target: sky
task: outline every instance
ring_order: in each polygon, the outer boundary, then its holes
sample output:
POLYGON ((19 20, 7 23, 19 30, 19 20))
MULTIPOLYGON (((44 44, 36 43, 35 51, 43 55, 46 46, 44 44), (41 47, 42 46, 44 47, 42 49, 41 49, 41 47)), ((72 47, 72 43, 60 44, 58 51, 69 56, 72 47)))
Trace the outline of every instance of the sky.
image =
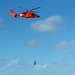
POLYGON ((75 75, 75 37, 75 1, 73 0, 30 0, 11 0, 13 1, 6 0, 6 2, 2 0, 0 0, 0 75, 75 75), (36 14, 40 15, 40 18, 27 19, 22 17, 14 18, 10 17, 9 13, 10 15, 9 9, 12 8, 14 12, 19 13, 21 13, 27 9, 31 9, 36 7, 40 7, 42 8, 35 10, 39 13, 36 14), (37 63, 37 65, 35 67, 33 64, 34 61, 38 62, 37 63), (27 8, 25 10, 18 7, 18 6, 23 6, 21 7, 27 8))

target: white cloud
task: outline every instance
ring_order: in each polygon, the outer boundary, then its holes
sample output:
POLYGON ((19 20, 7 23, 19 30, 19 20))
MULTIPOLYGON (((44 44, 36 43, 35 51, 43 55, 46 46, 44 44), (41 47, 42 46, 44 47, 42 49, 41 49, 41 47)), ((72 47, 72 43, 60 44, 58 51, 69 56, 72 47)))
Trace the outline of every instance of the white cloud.
POLYGON ((74 41, 68 41, 70 42, 64 41, 62 42, 61 42, 53 47, 53 49, 57 49, 55 50, 60 49, 66 49, 72 47, 75 43, 74 41))
POLYGON ((60 57, 53 62, 53 64, 56 64, 60 62, 64 59, 64 56, 62 56, 60 57))
POLYGON ((58 15, 54 16, 51 16, 48 18, 44 20, 38 21, 31 24, 31 29, 36 30, 34 31, 45 32, 49 32, 47 31, 51 32, 56 31, 60 29, 61 29, 62 26, 61 25, 63 22, 63 18, 60 16, 56 16, 58 15))
POLYGON ((17 59, 12 60, 8 63, 2 67, 1 66, 0 70, 3 70, 7 68, 12 66, 13 65, 17 64, 19 62, 19 58, 15 58, 17 59))
POLYGON ((75 52, 74 52, 67 57, 71 58, 75 58, 75 52))
POLYGON ((45 64, 43 65, 36 65, 35 68, 38 69, 44 69, 49 65, 45 64))
POLYGON ((30 40, 32 41, 28 41, 27 44, 29 46, 36 46, 40 44, 41 42, 38 40, 30 40))
MULTIPOLYGON (((70 63, 72 64, 68 63, 60 64, 61 63, 55 64, 46 64, 34 66, 33 64, 24 62, 25 61, 20 61, 19 65, 18 63, 14 66, 15 65, 11 65, 13 66, 12 69, 10 65, 8 70, 8 68, 3 69, 3 71, 0 71, 0 75, 75 75, 75 64, 70 63), (17 70, 12 70, 13 67, 17 68, 15 69, 17 70)), ((64 58, 62 57, 58 58, 60 59, 64 58)))

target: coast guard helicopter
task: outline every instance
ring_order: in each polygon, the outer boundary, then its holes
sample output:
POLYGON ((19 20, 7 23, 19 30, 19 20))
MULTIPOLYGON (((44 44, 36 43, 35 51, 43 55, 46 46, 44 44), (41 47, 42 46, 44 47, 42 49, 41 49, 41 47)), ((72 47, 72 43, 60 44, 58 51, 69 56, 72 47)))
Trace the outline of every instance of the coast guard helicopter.
POLYGON ((37 63, 36 62, 35 60, 34 63, 35 67, 37 63))
MULTIPOLYGON (((33 12, 37 12, 33 10, 35 10, 40 8, 41 7, 36 7, 38 8, 29 9, 25 11, 20 14, 19 13, 15 13, 12 9, 11 7, 10 10, 10 16, 13 17, 17 18, 17 17, 30 18, 39 18, 40 16, 33 12)), ((19 5, 20 8, 24 9, 26 8, 24 8, 20 6, 19 5)))

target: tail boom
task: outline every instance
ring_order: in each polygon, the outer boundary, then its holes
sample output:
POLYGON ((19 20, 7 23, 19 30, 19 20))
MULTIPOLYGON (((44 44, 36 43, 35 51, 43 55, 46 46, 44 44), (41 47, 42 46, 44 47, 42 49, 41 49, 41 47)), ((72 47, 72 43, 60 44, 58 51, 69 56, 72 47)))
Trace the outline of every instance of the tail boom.
POLYGON ((12 9, 11 7, 10 9, 10 15, 11 17, 15 17, 16 18, 20 16, 20 14, 15 13, 12 9))

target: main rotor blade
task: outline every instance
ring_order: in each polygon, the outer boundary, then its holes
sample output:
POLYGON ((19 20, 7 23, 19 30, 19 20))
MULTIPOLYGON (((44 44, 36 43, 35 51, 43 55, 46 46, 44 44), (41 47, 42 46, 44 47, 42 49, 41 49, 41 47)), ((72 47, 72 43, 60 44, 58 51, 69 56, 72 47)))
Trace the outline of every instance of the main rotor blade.
POLYGON ((23 9, 26 10, 26 8, 19 6, 18 7, 23 9))
POLYGON ((31 12, 38 13, 37 11, 33 11, 31 12))
POLYGON ((31 9, 31 10, 35 10, 41 8, 39 7, 35 8, 31 9))

